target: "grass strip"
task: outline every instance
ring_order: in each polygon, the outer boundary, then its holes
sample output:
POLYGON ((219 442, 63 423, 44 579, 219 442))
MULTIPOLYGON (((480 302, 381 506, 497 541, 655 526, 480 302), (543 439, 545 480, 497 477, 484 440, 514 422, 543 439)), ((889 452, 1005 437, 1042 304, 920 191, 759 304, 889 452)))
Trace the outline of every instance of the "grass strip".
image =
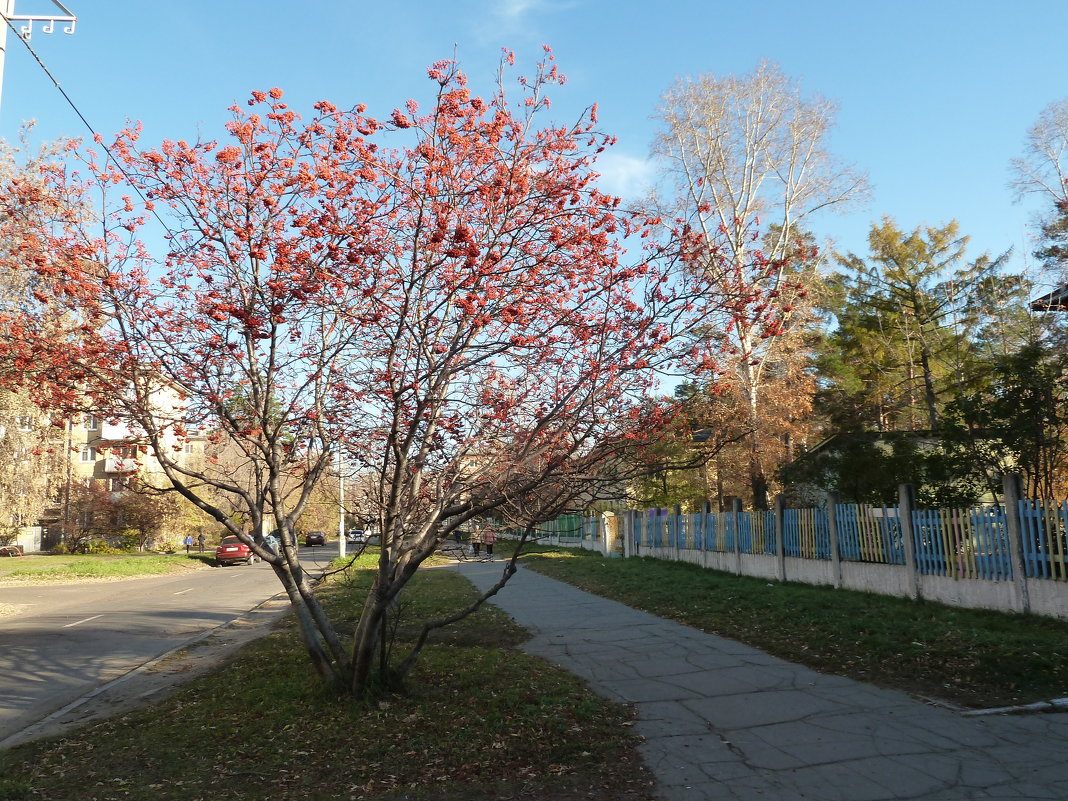
POLYGON ((121 578, 172 573, 202 567, 209 563, 213 554, 170 555, 152 554, 121 554, 117 555, 54 555, 26 557, 22 559, 6 559, 0 562, 0 581, 10 580, 40 582, 60 582, 65 580, 121 578))
MULTIPOLYGON (((652 798, 650 779, 635 752, 629 711, 594 696, 575 677, 514 649, 527 635, 496 607, 487 607, 432 639, 405 693, 370 703, 343 699, 323 689, 313 676, 292 623, 247 647, 225 667, 146 710, 85 728, 62 739, 25 744, 0 755, 0 799, 195 801, 262 798, 504 801, 508 799, 643 801, 652 798)), ((424 615, 449 612, 474 598, 471 584, 453 571, 427 570, 413 581, 402 605, 397 644, 410 638, 424 615)), ((364 570, 350 582, 335 580, 322 594, 333 615, 352 630, 369 576, 364 570)))
POLYGON ((869 593, 736 576, 691 565, 648 558, 607 559, 594 552, 537 548, 522 560, 531 569, 596 594, 705 631, 745 643, 782 658, 819 670, 972 708, 1020 704, 1068 696, 1068 623, 1045 617, 960 608, 869 593))

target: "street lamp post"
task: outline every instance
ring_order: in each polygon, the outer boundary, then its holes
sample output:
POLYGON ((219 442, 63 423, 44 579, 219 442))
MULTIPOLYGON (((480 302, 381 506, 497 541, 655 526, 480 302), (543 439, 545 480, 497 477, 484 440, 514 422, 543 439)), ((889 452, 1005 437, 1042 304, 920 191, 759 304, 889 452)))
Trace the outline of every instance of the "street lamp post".
POLYGON ((54 32, 56 23, 64 23, 63 32, 67 34, 74 34, 77 17, 57 0, 51 0, 61 13, 15 14, 16 0, 0 0, 0 50, 0 97, 2 97, 3 76, 6 57, 7 40, 9 27, 16 22, 21 23, 18 33, 27 43, 31 38, 35 22, 45 23, 41 29, 43 33, 50 34, 54 32))
POLYGON ((339 443, 338 455, 339 499, 339 556, 343 559, 346 555, 345 504, 344 479, 342 455, 343 449, 339 443))

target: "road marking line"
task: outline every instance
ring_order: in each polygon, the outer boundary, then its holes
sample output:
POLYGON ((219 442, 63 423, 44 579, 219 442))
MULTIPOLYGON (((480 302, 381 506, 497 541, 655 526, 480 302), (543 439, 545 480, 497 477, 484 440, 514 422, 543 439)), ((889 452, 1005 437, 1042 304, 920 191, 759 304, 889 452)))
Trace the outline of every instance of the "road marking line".
POLYGON ((173 593, 175 596, 180 595, 193 591, 194 588, 188 588, 187 589, 177 592, 173 593))
POLYGON ((103 617, 105 615, 101 614, 90 617, 68 624, 64 625, 63 628, 67 628, 71 627, 103 617))

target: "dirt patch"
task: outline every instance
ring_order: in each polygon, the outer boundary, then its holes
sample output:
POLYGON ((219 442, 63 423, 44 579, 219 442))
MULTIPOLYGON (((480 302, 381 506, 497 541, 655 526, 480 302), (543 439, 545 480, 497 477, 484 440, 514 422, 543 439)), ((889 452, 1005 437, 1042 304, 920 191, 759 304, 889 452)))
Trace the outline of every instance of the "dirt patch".
POLYGON ((46 737, 61 736, 78 727, 128 712, 154 703, 179 687, 197 679, 223 663, 245 644, 272 631, 291 609, 289 600, 283 597, 271 599, 237 619, 196 638, 102 686, 44 719, 9 737, 1 744, 6 747, 46 737))
POLYGON ((23 604, 0 603, 0 617, 16 615, 24 610, 29 608, 29 605, 23 604))

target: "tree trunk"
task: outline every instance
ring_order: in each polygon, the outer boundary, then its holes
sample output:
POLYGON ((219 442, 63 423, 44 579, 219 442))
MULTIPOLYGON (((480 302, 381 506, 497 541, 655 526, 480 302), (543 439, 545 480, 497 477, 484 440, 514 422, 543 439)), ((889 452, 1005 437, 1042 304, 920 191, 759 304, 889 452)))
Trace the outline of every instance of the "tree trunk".
POLYGON ((721 514, 725 508, 724 481, 723 482, 724 466, 722 455, 717 455, 716 462, 716 491, 717 509, 721 514))
POLYGON ((937 409, 937 402, 929 353, 927 347, 921 342, 920 356, 923 375, 925 402, 927 407, 929 427, 932 431, 937 431, 939 427, 939 421, 937 409))
POLYGON ((769 510, 769 481, 759 461, 753 461, 750 466, 750 484, 753 497, 753 508, 757 510, 769 510))
POLYGON ((375 664, 379 655, 378 647, 382 632, 385 604, 380 598, 382 592, 377 583, 367 597, 354 637, 351 657, 352 671, 349 692, 355 696, 362 696, 367 694, 371 686, 375 664))
POLYGON ((749 385, 748 394, 750 432, 748 436, 749 452, 749 469, 750 487, 752 495, 752 505, 754 509, 765 510, 769 508, 768 489, 768 481, 761 458, 758 411, 759 407, 759 395, 757 387, 757 378, 751 366, 748 370, 748 381, 749 385))
POLYGON ((297 617, 298 627, 304 645, 315 670, 328 686, 345 687, 349 666, 340 639, 330 623, 310 585, 300 586, 303 580, 294 575, 288 563, 271 564, 288 595, 297 617))

